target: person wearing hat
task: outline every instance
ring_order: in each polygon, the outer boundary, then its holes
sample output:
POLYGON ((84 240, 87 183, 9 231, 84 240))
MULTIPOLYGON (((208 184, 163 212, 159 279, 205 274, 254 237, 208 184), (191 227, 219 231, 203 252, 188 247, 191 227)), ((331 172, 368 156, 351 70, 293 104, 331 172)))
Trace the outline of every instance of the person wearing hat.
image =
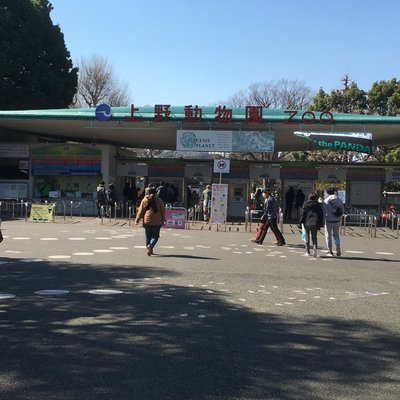
POLYGON ((326 243, 328 250, 328 256, 332 258, 333 254, 332 247, 334 242, 336 246, 336 255, 339 257, 341 254, 341 246, 339 230, 340 230, 341 216, 344 212, 344 208, 342 200, 335 194, 335 190, 329 186, 326 190, 326 196, 323 203, 324 224, 325 232, 326 243), (341 215, 334 215, 339 214, 341 215))
POLYGON ((265 188, 262 193, 265 199, 264 206, 264 212, 262 218, 265 222, 261 236, 255 242, 261 245, 264 240, 270 226, 275 236, 276 240, 275 245, 281 246, 286 244, 285 240, 282 234, 277 225, 278 210, 278 206, 276 198, 272 194, 270 188, 265 188))
POLYGON ((203 213, 204 221, 208 223, 209 222, 211 207, 211 196, 212 190, 211 192, 211 187, 208 183, 202 193, 202 197, 203 213))

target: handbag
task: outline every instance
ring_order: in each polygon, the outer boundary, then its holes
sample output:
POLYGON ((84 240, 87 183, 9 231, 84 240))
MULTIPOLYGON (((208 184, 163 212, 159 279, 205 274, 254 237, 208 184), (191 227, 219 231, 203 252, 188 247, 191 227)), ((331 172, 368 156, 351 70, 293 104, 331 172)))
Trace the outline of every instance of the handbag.
POLYGON ((305 226, 302 226, 301 233, 301 239, 302 241, 306 241, 306 231, 304 227, 305 226))

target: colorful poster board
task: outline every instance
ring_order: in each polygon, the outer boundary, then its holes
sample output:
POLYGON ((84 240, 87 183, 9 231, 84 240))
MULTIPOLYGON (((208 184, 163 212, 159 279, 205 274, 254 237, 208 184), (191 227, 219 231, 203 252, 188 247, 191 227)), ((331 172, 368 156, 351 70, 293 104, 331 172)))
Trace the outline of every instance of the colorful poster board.
POLYGON ((165 213, 165 215, 166 221, 164 226, 168 228, 183 229, 185 229, 186 225, 186 209, 182 208, 166 208, 165 213))
POLYGON ((211 207, 211 217, 210 219, 212 224, 226 224, 227 209, 228 189, 228 184, 212 184, 211 207))
POLYGON ((52 222, 53 220, 53 204, 32 204, 30 213, 30 217, 29 220, 35 222, 52 222))
POLYGON ((69 146, 55 145, 51 146, 33 148, 31 152, 31 163, 32 175, 56 176, 64 175, 69 176, 101 176, 101 150, 95 148, 80 146, 69 146))

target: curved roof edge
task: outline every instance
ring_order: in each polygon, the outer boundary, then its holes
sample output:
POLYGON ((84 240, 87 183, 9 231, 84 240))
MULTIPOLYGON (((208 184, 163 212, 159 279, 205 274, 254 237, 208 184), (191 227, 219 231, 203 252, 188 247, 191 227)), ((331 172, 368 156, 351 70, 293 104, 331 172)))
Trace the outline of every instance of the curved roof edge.
MULTIPOLYGON (((70 108, 68 109, 21 110, 5 111, 0 111, 0 119, 54 119, 91 120, 95 119, 95 108, 70 108)), ((332 112, 334 123, 355 124, 391 124, 395 125, 400 124, 400 116, 389 116, 336 113, 332 112)), ((289 117, 296 112, 296 114, 292 116, 291 121, 297 123, 305 123, 303 119, 303 114, 306 120, 312 116, 310 111, 298 110, 289 111, 281 109, 269 109, 263 108, 262 115, 263 122, 278 123, 283 123, 288 121, 289 117)), ((142 108, 138 106, 135 112, 135 117, 145 120, 152 120, 155 116, 154 107, 147 106, 142 108)), ((112 107, 113 114, 111 120, 123 120, 131 116, 131 106, 127 107, 112 107)), ((169 119, 173 121, 183 121, 185 118, 185 107, 181 106, 171 106, 169 109, 170 112, 169 119)), ((215 107, 205 106, 200 108, 202 109, 202 117, 203 121, 208 122, 215 121, 215 107)), ((232 108, 232 122, 241 122, 245 121, 246 112, 245 108, 232 108)), ((317 124, 321 115, 326 113, 313 111, 317 124)))

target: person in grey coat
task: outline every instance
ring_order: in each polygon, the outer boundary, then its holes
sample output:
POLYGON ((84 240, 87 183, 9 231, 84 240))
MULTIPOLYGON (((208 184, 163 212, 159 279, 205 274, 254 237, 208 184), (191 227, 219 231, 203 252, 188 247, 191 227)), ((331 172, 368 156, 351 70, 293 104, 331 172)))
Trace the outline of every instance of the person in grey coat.
POLYGON ((327 195, 323 203, 323 207, 325 230, 325 234, 326 242, 328 250, 328 256, 333 256, 332 246, 334 241, 336 248, 336 255, 339 257, 341 254, 341 244, 339 230, 340 230, 341 216, 334 215, 334 206, 340 209, 342 215, 344 211, 343 201, 335 194, 335 192, 333 188, 330 187, 325 190, 327 195))

